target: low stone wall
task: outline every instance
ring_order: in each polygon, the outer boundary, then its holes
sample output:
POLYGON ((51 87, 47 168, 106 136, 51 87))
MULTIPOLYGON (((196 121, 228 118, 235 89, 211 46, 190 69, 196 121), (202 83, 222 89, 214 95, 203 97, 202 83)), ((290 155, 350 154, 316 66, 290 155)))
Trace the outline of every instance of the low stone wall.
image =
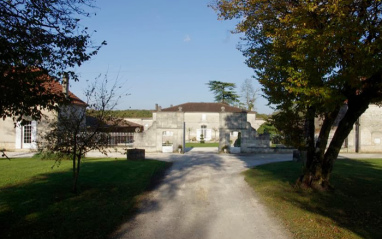
POLYGON ((243 154, 244 153, 293 153, 293 150, 295 149, 290 148, 286 148, 268 147, 247 147, 244 152, 242 149, 243 154))

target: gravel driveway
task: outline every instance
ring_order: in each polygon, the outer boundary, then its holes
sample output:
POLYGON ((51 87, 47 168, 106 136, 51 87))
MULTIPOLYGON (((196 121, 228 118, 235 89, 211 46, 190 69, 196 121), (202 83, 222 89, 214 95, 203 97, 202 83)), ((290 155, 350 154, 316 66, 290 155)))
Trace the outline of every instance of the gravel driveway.
POLYGON ((149 238, 210 239, 238 238, 242 239, 249 238, 290 238, 289 234, 276 219, 271 217, 263 205, 258 202, 257 198, 240 173, 248 167, 271 162, 291 160, 293 156, 289 154, 240 156, 219 154, 195 149, 183 155, 173 154, 161 154, 155 155, 158 159, 175 162, 169 170, 161 185, 149 194, 142 203, 136 216, 124 225, 114 234, 115 238, 138 238, 142 239, 149 238))

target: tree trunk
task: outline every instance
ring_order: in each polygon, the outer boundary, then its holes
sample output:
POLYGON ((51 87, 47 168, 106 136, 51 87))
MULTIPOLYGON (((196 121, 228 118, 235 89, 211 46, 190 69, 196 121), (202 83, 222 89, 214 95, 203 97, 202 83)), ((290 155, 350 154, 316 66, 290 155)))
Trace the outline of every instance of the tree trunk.
MULTIPOLYGON (((344 116, 341 120, 330 143, 324 155, 322 150, 326 147, 326 143, 330 132, 330 127, 333 123, 335 118, 333 117, 326 117, 322 126, 319 139, 324 141, 319 143, 313 158, 308 160, 310 163, 306 169, 303 176, 300 177, 299 184, 302 184, 306 186, 323 190, 330 188, 330 182, 329 184, 330 175, 332 171, 334 162, 336 160, 343 143, 353 128, 354 124, 365 111, 370 103, 372 92, 366 90, 359 94, 348 98, 348 109, 344 116)), ((334 111, 330 114, 333 116, 335 112, 334 111)))
MULTIPOLYGON (((328 140, 331 128, 339 112, 339 108, 337 108, 331 112, 324 115, 324 119, 320 131, 319 136, 315 145, 310 144, 311 149, 311 153, 307 155, 307 162, 309 162, 305 166, 303 175, 300 178, 297 183, 298 185, 306 187, 310 187, 319 188, 327 184, 322 177, 322 163, 324 158, 324 154, 328 140)), ((310 131, 314 131, 315 129, 310 128, 310 131)), ((309 133, 312 134, 312 132, 309 133)))
POLYGON ((77 188, 78 174, 78 170, 76 162, 77 160, 77 140, 76 133, 74 133, 73 138, 74 142, 73 153, 72 151, 73 157, 73 183, 72 192, 76 194, 77 194, 77 188))
POLYGON ((80 169, 81 157, 78 153, 76 157, 77 159, 76 166, 76 170, 75 175, 73 181, 73 193, 77 194, 78 192, 78 185, 80 169))
POLYGON ((333 138, 324 156, 324 159, 322 164, 323 172, 323 178, 327 181, 329 181, 330 175, 332 171, 334 162, 337 158, 340 150, 346 138, 349 134, 353 128, 353 126, 358 119, 367 109, 370 101, 357 97, 353 99, 349 100, 348 109, 344 117, 340 122, 336 130, 333 138))
MULTIPOLYGON (((337 158, 343 143, 353 128, 354 124, 367 109, 370 103, 382 100, 382 93, 380 90, 382 87, 382 70, 367 79, 361 79, 361 88, 353 88, 350 86, 346 89, 344 89, 344 92, 347 97, 347 104, 348 108, 344 116, 341 120, 330 143, 328 148, 323 156, 320 155, 325 149, 330 130, 330 126, 334 123, 335 115, 333 110, 331 117, 327 117, 324 119, 328 119, 328 122, 324 122, 320 133, 319 153, 315 155, 321 157, 319 161, 319 165, 321 169, 321 173, 318 170, 312 171, 311 167, 309 171, 313 175, 313 182, 308 186, 318 185, 321 190, 330 187, 329 181, 331 172, 332 172, 334 162, 337 158)), ((299 181, 306 182, 306 175, 299 181)))
POLYGON ((77 162, 76 171, 73 183, 73 193, 77 194, 78 192, 78 185, 80 170, 81 157, 81 153, 78 153, 76 157, 77 158, 77 162))
POLYGON ((314 123, 315 118, 315 114, 316 112, 314 107, 309 107, 307 111, 305 127, 306 138, 307 146, 307 158, 305 168, 310 168, 315 165, 314 164, 315 144, 314 146, 315 141, 314 137, 315 131, 315 121, 314 123))

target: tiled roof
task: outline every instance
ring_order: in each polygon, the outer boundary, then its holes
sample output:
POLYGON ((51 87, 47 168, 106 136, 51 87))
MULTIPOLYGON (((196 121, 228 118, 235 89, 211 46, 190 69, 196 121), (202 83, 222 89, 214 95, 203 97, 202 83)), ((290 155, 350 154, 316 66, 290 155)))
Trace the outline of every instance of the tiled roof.
MULTIPOLYGON (((63 86, 58 82, 54 80, 50 81, 45 81, 43 82, 43 86, 52 93, 56 93, 58 94, 62 93, 62 88, 63 86)), ((82 106, 86 106, 87 104, 75 95, 70 91, 69 92, 69 96, 71 100, 71 103, 74 104, 82 106)))
MULTIPOLYGON (((44 74, 41 74, 36 78, 41 81, 41 86, 43 86, 47 89, 48 93, 55 94, 59 95, 59 94, 63 93, 63 86, 57 81, 48 75, 44 74)), ((87 104, 75 95, 72 92, 68 91, 69 96, 71 100, 71 103, 74 104, 82 106, 87 106, 87 104)), ((27 68, 27 70, 20 70, 21 73, 29 72, 40 72, 40 69, 36 68, 27 68)), ((12 71, 16 71, 15 67, 12 71)))
POLYGON ((86 123, 87 127, 100 127, 100 131, 104 131, 121 132, 135 132, 136 128, 139 128, 141 132, 143 130, 143 126, 139 124, 132 122, 119 118, 113 119, 101 124, 98 122, 100 122, 96 117, 87 115, 86 118, 86 123))
POLYGON ((189 102, 191 103, 186 103, 167 108, 162 109, 161 111, 166 112, 176 112, 180 111, 185 112, 222 112, 222 107, 224 107, 224 112, 239 113, 244 113, 248 112, 244 110, 236 107, 234 107, 224 103, 206 103, 202 102, 196 103, 189 102), (179 107, 181 107, 181 110, 179 110, 179 107))

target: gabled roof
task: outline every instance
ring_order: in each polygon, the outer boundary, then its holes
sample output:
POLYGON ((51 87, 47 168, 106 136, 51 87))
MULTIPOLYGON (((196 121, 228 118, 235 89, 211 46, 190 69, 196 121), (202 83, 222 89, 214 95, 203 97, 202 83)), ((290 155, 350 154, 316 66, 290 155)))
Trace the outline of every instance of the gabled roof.
MULTIPOLYGON (((44 87, 47 91, 46 93, 50 94, 57 95, 63 94, 63 86, 56 80, 52 77, 42 72, 41 69, 34 67, 27 67, 24 69, 19 70, 21 69, 12 68, 11 72, 28 73, 38 73, 40 74, 36 76, 37 82, 37 84, 44 87)), ((87 106, 87 104, 69 90, 68 91, 68 95, 71 103, 76 105, 83 106, 87 106)))
MULTIPOLYGON (((43 82, 43 86, 51 93, 61 94, 62 92, 62 88, 63 86, 58 82, 54 80, 50 80, 52 81, 47 81, 43 82)), ((74 94, 70 91, 68 93, 72 104, 78 105, 81 106, 87 106, 87 104, 74 94)))
POLYGON ((236 107, 234 107, 224 103, 209 103, 201 102, 197 103, 189 102, 190 103, 186 103, 167 108, 162 109, 161 111, 164 112, 180 112, 178 111, 187 112, 215 112, 213 113, 221 112, 240 113, 244 113, 248 112, 244 110, 236 107), (221 108, 224 107, 224 110, 221 108), (180 109, 179 107, 181 107, 181 111, 180 109))

